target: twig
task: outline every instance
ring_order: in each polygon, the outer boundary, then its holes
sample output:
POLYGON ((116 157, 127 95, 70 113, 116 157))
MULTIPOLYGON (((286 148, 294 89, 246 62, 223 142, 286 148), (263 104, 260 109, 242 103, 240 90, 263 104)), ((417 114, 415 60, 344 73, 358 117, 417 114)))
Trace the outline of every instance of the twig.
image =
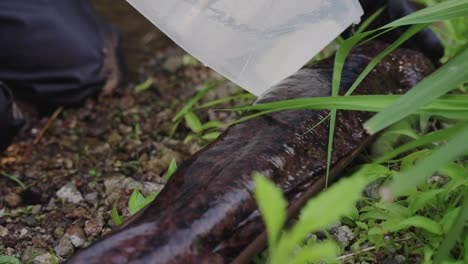
POLYGON ((38 144, 54 121, 62 111, 63 109, 63 107, 59 107, 51 116, 47 121, 38 134, 32 144, 29 145, 22 158, 22 160, 24 160, 32 153, 34 146, 38 144))

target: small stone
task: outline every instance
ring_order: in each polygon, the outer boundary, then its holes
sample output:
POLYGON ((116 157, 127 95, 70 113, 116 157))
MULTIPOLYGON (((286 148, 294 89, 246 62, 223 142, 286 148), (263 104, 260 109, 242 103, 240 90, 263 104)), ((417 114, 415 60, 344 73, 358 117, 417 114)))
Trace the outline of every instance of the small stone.
POLYGON ((70 239, 70 236, 66 234, 60 239, 58 244, 54 247, 54 252, 55 250, 56 255, 63 257, 67 257, 71 255, 74 251, 74 248, 72 243, 70 239))
POLYGON ((399 254, 394 256, 394 260, 399 264, 401 264, 405 262, 406 261, 406 257, 402 255, 399 254))
POLYGON ((151 194, 156 192, 160 192, 163 188, 164 186, 165 185, 151 182, 143 182, 143 188, 142 192, 145 197, 151 194))
POLYGON ((8 207, 13 208, 15 208, 19 206, 22 202, 22 197, 17 194, 13 192, 9 192, 11 193, 6 194, 4 198, 5 201, 8 207))
POLYGON ((28 234, 28 229, 24 228, 23 228, 19 230, 20 236, 20 238, 22 238, 28 234))
POLYGON ((372 182, 366 186, 364 190, 364 194, 365 196, 374 200, 376 200, 380 198, 379 190, 380 188, 380 184, 376 182, 372 182))
POLYGON ((448 180, 446 176, 439 175, 435 175, 427 179, 427 184, 432 185, 434 184, 438 186, 442 186, 446 184, 448 181, 448 180))
POLYGON ((97 218, 93 218, 85 222, 85 226, 84 230, 87 236, 94 236, 98 235, 101 231, 103 227, 104 223, 102 219, 98 217, 97 218))
POLYGON ((77 204, 84 200, 83 196, 81 194, 73 183, 69 183, 60 188, 57 192, 57 197, 66 201, 70 203, 77 204))
POLYGON ((170 56, 163 64, 163 68, 169 72, 172 73, 176 72, 183 64, 183 61, 181 57, 175 56, 170 56))
POLYGON ((41 248, 30 247, 23 251, 23 252, 21 255, 21 261, 26 264, 30 263, 34 263, 34 259, 38 256, 40 256, 47 253, 47 251, 41 248))
POLYGON ((121 189, 121 182, 125 179, 125 175, 119 174, 115 174, 107 176, 104 179, 104 184, 106 191, 107 194, 111 193, 115 190, 117 190, 121 189))
POLYGON ((49 253, 45 253, 45 254, 35 257, 33 261, 34 264, 49 264, 53 263, 52 260, 52 255, 49 253))
POLYGON ((352 231, 348 226, 344 225, 342 226, 340 226, 333 235, 341 247, 345 247, 349 245, 352 240, 354 240, 354 235, 352 231))
POLYGON ((332 224, 327 227, 327 231, 331 234, 334 235, 338 230, 338 228, 342 226, 342 225, 339 221, 338 223, 332 224))
POLYGON ((31 214, 34 215, 38 215, 40 212, 42 208, 42 205, 34 205, 31 209, 31 214))
POLYGON ((83 229, 80 226, 74 225, 67 230, 67 234, 70 236, 70 240, 74 247, 79 248, 83 246, 85 241, 85 233, 83 229))
POLYGON ((66 170, 67 169, 72 169, 73 167, 73 160, 69 159, 65 159, 64 162, 66 170))
POLYGON ((21 223, 22 222, 27 225, 31 227, 37 226, 38 222, 35 216, 31 215, 21 219, 21 223))
POLYGON ((0 227, 0 237, 4 237, 8 235, 9 233, 9 232, 8 228, 1 226, 0 227))
POLYGON ((89 202, 93 202, 97 200, 98 196, 98 193, 97 192, 93 192, 91 193, 87 193, 84 198, 85 200, 89 202))

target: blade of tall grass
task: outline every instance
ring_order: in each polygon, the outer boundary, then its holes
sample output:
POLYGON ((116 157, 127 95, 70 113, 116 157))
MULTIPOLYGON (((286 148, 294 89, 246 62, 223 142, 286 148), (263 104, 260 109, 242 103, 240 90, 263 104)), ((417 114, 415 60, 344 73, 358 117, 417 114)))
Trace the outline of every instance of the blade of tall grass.
POLYGON ((390 191, 394 197, 399 196, 414 188, 435 172, 442 167, 465 153, 468 149, 468 122, 464 122, 461 129, 453 137, 447 144, 440 147, 433 151, 429 156, 418 162, 408 170, 400 173, 396 176, 394 180, 389 186, 390 191))
MULTIPOLYGON (((468 189, 465 189, 463 202, 461 208, 457 217, 451 228, 440 245, 440 249, 436 254, 434 258, 434 263, 442 263, 447 260, 451 250, 455 244, 457 240, 463 232, 462 231, 468 220, 468 189)), ((465 254, 464 259, 468 258, 465 254)))
POLYGON ((424 135, 419 138, 401 146, 388 153, 373 162, 377 164, 382 163, 391 159, 399 155, 418 147, 425 146, 431 144, 435 142, 447 140, 451 138, 456 134, 464 127, 463 124, 457 124, 457 125, 444 129, 435 131, 431 133, 424 135))
POLYGON ((460 84, 468 79, 468 50, 468 46, 464 51, 437 70, 437 71, 426 78, 419 83, 398 100, 386 109, 375 116, 364 124, 364 126, 369 133, 373 134, 378 132, 401 119, 415 112, 420 108, 428 104, 433 100, 454 89, 460 84))

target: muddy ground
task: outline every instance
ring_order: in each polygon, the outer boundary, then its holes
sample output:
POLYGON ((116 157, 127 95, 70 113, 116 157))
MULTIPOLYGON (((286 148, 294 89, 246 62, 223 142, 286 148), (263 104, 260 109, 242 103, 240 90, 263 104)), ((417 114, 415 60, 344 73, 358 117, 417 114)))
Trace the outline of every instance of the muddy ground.
MULTIPOLYGON (((190 58, 134 10, 124 1, 95 1, 97 9, 122 31, 129 70, 129 80, 109 97, 89 100, 80 109, 64 109, 55 119, 48 116, 33 121, 15 140, 14 144, 0 156, 0 216, 0 255, 14 256, 26 263, 54 263, 54 257, 60 262, 66 259, 75 251, 100 238, 115 226, 110 214, 115 201, 121 215, 128 216, 127 201, 134 188, 140 189, 145 196, 163 188, 163 177, 172 159, 181 161, 199 149, 202 142, 196 139, 183 143, 190 130, 181 122, 174 135, 170 135, 175 123, 171 120, 186 102, 204 87, 204 81, 218 81, 216 87, 203 98, 202 103, 239 93, 239 88, 190 58), (137 92, 134 86, 149 79, 154 83, 143 91, 137 92), (41 136, 41 129, 46 132, 41 136), (28 156, 28 149, 32 150, 28 156)), ((226 123, 235 119, 235 114, 204 109, 196 112, 202 122, 214 120, 226 123)))

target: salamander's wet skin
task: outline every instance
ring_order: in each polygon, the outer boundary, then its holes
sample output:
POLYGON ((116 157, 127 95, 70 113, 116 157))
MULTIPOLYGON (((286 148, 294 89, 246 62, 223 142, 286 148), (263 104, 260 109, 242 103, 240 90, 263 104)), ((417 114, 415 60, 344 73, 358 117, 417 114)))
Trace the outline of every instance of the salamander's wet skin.
MULTIPOLYGON (((327 115, 327 111, 290 110, 259 117, 230 127, 215 141, 194 155, 191 159, 184 161, 155 201, 141 213, 131 219, 119 230, 76 254, 68 263, 224 263, 230 261, 264 230, 253 195, 254 185, 251 177, 252 171, 258 171, 279 185, 292 204, 299 200, 306 190, 322 179, 325 171, 328 136, 328 122, 323 122, 312 131, 307 133, 310 128, 318 123, 327 115)), ((402 94, 434 70, 429 60, 420 53, 411 50, 399 49, 388 56, 378 65, 356 90, 354 94, 402 94)), ((256 104, 294 98, 324 96, 330 95, 333 59, 327 59, 309 68, 305 68, 273 87, 262 97, 257 100, 256 104)), ((370 141, 361 125, 371 117, 371 113, 344 111, 339 111, 337 116, 332 167, 342 167, 351 161, 358 151, 370 141)), ((386 44, 372 42, 355 49, 349 57, 344 68, 341 93, 345 92, 370 60, 385 48, 386 44)))

